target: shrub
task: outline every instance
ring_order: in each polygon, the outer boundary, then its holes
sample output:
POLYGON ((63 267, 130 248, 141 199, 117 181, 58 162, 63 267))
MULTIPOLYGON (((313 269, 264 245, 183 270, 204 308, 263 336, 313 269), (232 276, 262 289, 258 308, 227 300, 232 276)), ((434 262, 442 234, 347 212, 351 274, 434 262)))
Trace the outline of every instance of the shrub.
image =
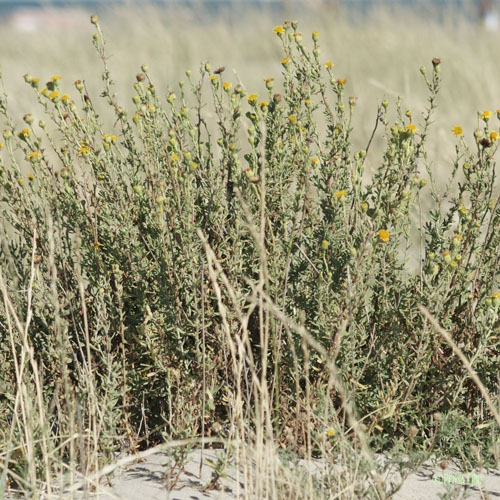
POLYGON ((427 156, 426 145, 441 83, 441 62, 434 58, 430 71, 420 68, 429 93, 428 107, 418 120, 397 101, 395 122, 390 121, 389 102, 381 101, 374 135, 382 126, 387 146, 371 176, 363 175, 371 150, 352 151, 351 138, 356 99, 345 95, 345 80, 320 58, 319 36, 315 31, 309 51, 295 22, 274 28, 283 48, 281 81, 265 78, 261 97, 203 62, 197 81, 189 70, 177 89, 160 90, 144 64, 136 77, 132 112, 118 101, 107 65, 105 45, 98 18, 91 18, 97 29, 92 41, 103 64, 103 96, 116 120, 114 129, 105 129, 83 81, 77 80, 72 96, 58 75, 42 85, 37 77, 25 75, 48 122, 25 115, 26 129, 17 130, 4 93, 0 103, 6 125, 0 171, 2 226, 0 333, 2 445, 13 452, 6 459, 10 476, 21 488, 26 475, 33 489, 52 468, 63 471, 63 463, 78 464, 82 473, 93 471, 113 451, 138 449, 166 439, 218 434, 254 442, 263 428, 281 445, 304 455, 338 452, 345 443, 330 438, 350 433, 358 420, 375 451, 393 447, 456 450, 457 441, 484 443, 484 460, 492 460, 489 443, 499 438, 478 389, 419 306, 423 305, 460 347, 491 394, 498 393, 498 320, 499 197, 494 197, 498 118, 485 110, 478 118, 474 147, 469 147, 456 125, 456 158, 446 192, 436 189, 436 167, 427 156), (457 422, 455 432, 442 428, 443 422, 457 422), (409 257, 418 262, 415 270, 408 266, 409 257))

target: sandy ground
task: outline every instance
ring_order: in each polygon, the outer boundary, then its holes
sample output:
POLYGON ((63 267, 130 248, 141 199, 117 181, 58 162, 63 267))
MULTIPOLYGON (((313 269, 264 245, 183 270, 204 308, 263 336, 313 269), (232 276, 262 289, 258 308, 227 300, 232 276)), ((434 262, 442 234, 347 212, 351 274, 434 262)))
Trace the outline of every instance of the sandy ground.
MULTIPOLYGON (((156 452, 144 458, 141 462, 122 465, 109 476, 109 482, 104 475, 100 480, 101 486, 98 494, 87 495, 88 499, 155 500, 209 500, 213 499, 230 500, 244 497, 243 477, 237 477, 235 467, 227 467, 227 477, 221 480, 219 489, 206 489, 212 478, 213 467, 209 464, 217 460, 216 452, 212 450, 203 450, 203 466, 200 473, 200 450, 190 453, 188 462, 183 473, 179 476, 175 486, 168 482, 168 470, 172 460, 165 452, 156 452)), ((477 499, 500 500, 500 471, 488 470, 469 472, 462 471, 453 462, 445 469, 428 462, 419 470, 414 472, 407 478, 399 491, 392 497, 396 500, 431 500, 440 498, 440 494, 451 493, 448 498, 460 499, 464 498, 477 499)), ((388 472, 387 477, 395 479, 399 476, 388 472)), ((76 498, 86 498, 81 491, 77 493, 76 498)), ((336 497, 336 491, 331 497, 336 497)))
MULTIPOLYGON (((114 500, 208 500, 216 499, 229 500, 244 498, 244 490, 243 477, 237 475, 235 467, 226 467, 226 477, 221 479, 218 489, 207 488, 211 481, 213 468, 211 464, 217 461, 217 453, 213 450, 203 450, 203 466, 200 473, 200 450, 191 452, 184 471, 173 484, 170 466, 173 462, 168 453, 152 450, 138 462, 136 457, 127 457, 103 470, 111 473, 101 475, 97 492, 87 494, 76 485, 72 493, 68 492, 62 496, 63 499, 114 500)), ((439 499, 442 494, 449 493, 448 499, 471 499, 500 500, 500 471, 488 470, 465 472, 452 463, 445 470, 429 462, 407 477, 402 487, 392 498, 396 500, 428 500, 439 499)), ((386 477, 398 480, 399 475, 387 472, 386 477)), ((335 491, 330 498, 337 498, 335 491)))

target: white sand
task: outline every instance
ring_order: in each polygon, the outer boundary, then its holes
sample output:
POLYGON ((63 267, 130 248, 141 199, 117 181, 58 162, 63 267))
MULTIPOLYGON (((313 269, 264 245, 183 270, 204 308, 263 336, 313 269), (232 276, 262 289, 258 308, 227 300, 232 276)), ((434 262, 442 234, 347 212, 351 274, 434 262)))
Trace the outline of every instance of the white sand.
MULTIPOLYGON (((211 481, 213 469, 206 460, 216 460, 215 450, 203 450, 204 462, 200 475, 200 450, 189 453, 189 461, 174 487, 170 490, 165 476, 172 461, 166 453, 153 453, 142 461, 121 467, 114 471, 108 482, 103 476, 98 494, 88 495, 89 499, 99 498, 103 500, 119 499, 124 500, 201 500, 219 499, 226 500, 244 498, 244 488, 242 475, 238 477, 233 466, 226 469, 227 477, 221 480, 221 489, 203 490, 211 481)), ((495 470, 471 471, 462 471, 454 463, 443 469, 429 462, 407 477, 401 489, 392 497, 396 500, 428 500, 439 499, 439 493, 453 492, 452 498, 460 498, 500 500, 500 472, 495 470)), ((398 480, 397 473, 386 472, 387 479, 398 480)), ((84 498, 81 489, 76 498, 84 498)), ((336 492, 332 492, 332 498, 336 497, 336 492)))
MULTIPOLYGON (((169 454, 153 450, 141 454, 145 457, 138 461, 135 455, 121 459, 115 464, 104 468, 111 473, 101 475, 96 492, 86 494, 81 488, 73 492, 74 499, 129 500, 210 500, 214 499, 227 500, 245 498, 242 473, 238 475, 236 469, 230 465, 225 469, 226 477, 221 479, 219 489, 206 489, 212 478, 213 467, 209 463, 217 460, 216 450, 203 450, 203 466, 200 473, 200 450, 191 452, 184 470, 174 485, 168 482, 170 465, 174 462, 169 454)), ((443 469, 428 462, 417 471, 408 476, 400 489, 392 498, 396 500, 438 500, 441 494, 451 491, 453 499, 465 499, 500 500, 500 472, 496 470, 463 471, 454 463, 443 469)), ((400 476, 396 472, 386 471, 385 478, 399 483, 400 476)), ((51 497, 69 499, 73 496, 67 492, 61 496, 51 497)), ((318 461, 311 465, 320 471, 323 465, 318 461)), ((331 498, 337 498, 337 492, 332 492, 331 498)))

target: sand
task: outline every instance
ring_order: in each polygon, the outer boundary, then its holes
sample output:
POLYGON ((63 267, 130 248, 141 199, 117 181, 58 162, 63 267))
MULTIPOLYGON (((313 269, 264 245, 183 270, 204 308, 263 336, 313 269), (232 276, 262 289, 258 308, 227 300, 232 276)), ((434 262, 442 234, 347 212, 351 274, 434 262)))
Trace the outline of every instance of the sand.
MULTIPOLYGON (((138 461, 136 456, 127 457, 106 468, 103 472, 110 471, 108 475, 102 474, 99 479, 99 487, 97 492, 85 494, 82 488, 73 492, 75 499, 128 500, 209 500, 213 499, 228 500, 244 498, 244 478, 231 465, 226 468, 226 477, 221 479, 217 489, 207 487, 212 480, 213 463, 217 461, 217 451, 203 449, 203 466, 200 473, 201 450, 197 450, 190 453, 184 472, 174 481, 169 473, 173 459, 165 452, 154 449, 142 454, 142 458, 138 461)), ((443 470, 435 461, 429 461, 407 477, 401 488, 392 498, 396 500, 429 500, 438 499, 448 491, 452 495, 446 498, 460 498, 500 500, 500 471, 494 470, 462 471, 457 464, 452 462, 443 470)), ((386 471, 386 479, 399 481, 400 477, 396 472, 386 471)), ((321 471, 321 462, 312 465, 321 471)), ((63 498, 70 498, 71 494, 67 491, 63 498)), ((336 498, 336 492, 332 492, 331 499, 336 498)))
MULTIPOLYGON (((245 497, 244 479, 242 473, 238 474, 234 466, 228 465, 225 469, 225 474, 215 489, 210 487, 215 462, 222 451, 203 449, 203 465, 200 472, 201 449, 189 453, 185 470, 176 478, 171 474, 173 461, 171 454, 156 448, 141 453, 139 460, 137 455, 121 458, 114 464, 107 466, 96 476, 88 478, 88 482, 97 485, 97 490, 85 492, 81 482, 74 485, 72 491, 66 490, 64 494, 43 498, 119 500, 231 500, 245 497)), ((402 486, 391 498, 395 500, 433 500, 448 492, 451 496, 445 497, 451 499, 477 499, 500 500, 500 470, 490 470, 463 471, 457 464, 452 462, 444 469, 435 460, 428 462, 407 477, 402 486)), ((388 469, 385 474, 385 480, 400 482, 400 475, 388 469)), ((324 465, 319 460, 308 464, 320 475, 324 465)), ((331 492, 331 498, 338 498, 337 492, 331 492)), ((11 500, 17 497, 7 496, 11 500)))

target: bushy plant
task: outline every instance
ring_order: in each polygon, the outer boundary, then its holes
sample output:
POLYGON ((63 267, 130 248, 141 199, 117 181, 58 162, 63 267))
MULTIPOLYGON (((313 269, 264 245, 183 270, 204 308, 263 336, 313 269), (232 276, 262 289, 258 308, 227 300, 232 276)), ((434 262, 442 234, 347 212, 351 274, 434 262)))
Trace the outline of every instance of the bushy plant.
POLYGON ((283 46, 282 79, 265 78, 261 97, 204 62, 197 80, 189 70, 177 89, 163 90, 154 83, 145 64, 136 77, 132 111, 115 96, 98 17, 91 17, 97 31, 92 40, 104 67, 102 95, 116 121, 113 129, 105 128, 83 81, 77 80, 71 96, 62 77, 54 76, 44 85, 30 74, 24 77, 39 103, 43 119, 24 115, 25 129, 17 130, 4 92, 0 106, 6 124, 0 167, 2 226, 0 332, 2 449, 9 449, 5 474, 20 485, 50 484, 47 471, 78 463, 82 474, 96 469, 113 451, 136 449, 174 438, 218 434, 254 442, 265 427, 267 438, 303 455, 335 454, 346 446, 339 436, 362 432, 376 451, 388 448, 456 450, 456 442, 482 442, 484 459, 492 461, 491 445, 499 433, 476 385, 419 306, 424 306, 460 347, 490 394, 498 394, 499 330, 498 260, 500 253, 500 199, 494 192, 499 117, 486 110, 479 115, 472 149, 456 125, 456 158, 446 192, 436 189, 437 166, 427 156, 426 145, 441 83, 441 61, 433 58, 431 70, 420 68, 430 99, 421 118, 398 102, 394 121, 387 101, 381 100, 374 135, 381 127, 387 144, 382 159, 370 157, 371 138, 365 150, 353 152, 350 139, 357 98, 345 96, 345 80, 320 56, 319 33, 312 33, 312 50, 308 49, 295 21, 273 29, 283 46), (456 427, 454 439, 442 424, 449 413, 449 422, 467 421, 471 425, 456 427), (406 265, 410 257, 418 262, 415 270, 406 265), (367 162, 375 173, 365 176, 367 162))

